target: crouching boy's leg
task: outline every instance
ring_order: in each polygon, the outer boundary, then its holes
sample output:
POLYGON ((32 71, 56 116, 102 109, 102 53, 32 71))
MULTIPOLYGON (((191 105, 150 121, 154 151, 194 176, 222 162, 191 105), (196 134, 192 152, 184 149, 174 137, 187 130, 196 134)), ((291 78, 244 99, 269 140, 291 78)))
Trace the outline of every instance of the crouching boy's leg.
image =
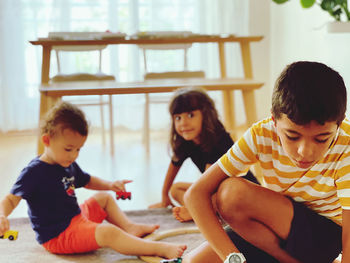
POLYGON ((229 178, 222 183, 219 188, 217 194, 217 203, 218 209, 221 215, 234 231, 227 230, 230 237, 241 252, 245 255, 248 263, 250 256, 255 253, 246 251, 246 245, 240 245, 238 239, 242 239, 248 241, 246 243, 258 248, 274 258, 281 262, 332 262, 341 251, 341 227, 335 223, 328 219, 315 213, 300 203, 295 202, 281 194, 248 182, 239 178, 229 178))
POLYGON ((216 263, 222 263, 222 261, 212 248, 211 248, 209 242, 205 242, 199 246, 188 253, 183 257, 183 259, 182 263, 201 263, 205 262, 216 263))

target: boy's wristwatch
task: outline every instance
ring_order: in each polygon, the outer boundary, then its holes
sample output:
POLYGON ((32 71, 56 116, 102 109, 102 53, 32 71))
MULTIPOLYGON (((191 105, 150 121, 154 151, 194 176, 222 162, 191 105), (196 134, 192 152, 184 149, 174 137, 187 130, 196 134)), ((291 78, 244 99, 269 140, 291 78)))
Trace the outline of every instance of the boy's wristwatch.
POLYGON ((234 252, 230 254, 229 254, 225 260, 224 263, 242 263, 246 262, 246 260, 243 254, 242 253, 238 253, 234 252))

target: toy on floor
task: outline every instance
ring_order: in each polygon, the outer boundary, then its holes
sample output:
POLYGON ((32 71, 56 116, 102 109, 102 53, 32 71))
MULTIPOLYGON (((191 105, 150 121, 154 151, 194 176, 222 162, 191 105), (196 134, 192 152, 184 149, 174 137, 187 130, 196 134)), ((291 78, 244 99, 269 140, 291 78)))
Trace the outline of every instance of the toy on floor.
POLYGON ((14 230, 9 230, 5 232, 4 235, 0 236, 1 239, 5 239, 7 238, 12 241, 17 239, 18 233, 18 231, 14 230))
POLYGON ((173 259, 165 260, 161 260, 160 263, 181 263, 182 262, 182 258, 180 258, 182 257, 173 259))
POLYGON ((116 198, 117 200, 121 199, 124 200, 128 199, 131 200, 131 192, 122 191, 118 191, 117 193, 116 191, 116 198))

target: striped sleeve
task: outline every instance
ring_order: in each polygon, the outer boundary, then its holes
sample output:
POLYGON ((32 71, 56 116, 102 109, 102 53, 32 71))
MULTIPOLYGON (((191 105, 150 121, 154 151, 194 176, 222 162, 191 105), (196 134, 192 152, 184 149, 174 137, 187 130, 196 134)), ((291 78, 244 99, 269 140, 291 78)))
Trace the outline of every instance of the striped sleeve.
POLYGON ((229 176, 239 176, 243 175, 248 171, 250 166, 257 161, 256 154, 256 141, 252 135, 253 129, 247 130, 245 134, 227 151, 227 153, 222 156, 217 162, 220 168, 229 176))
POLYGON ((337 174, 335 183, 337 188, 337 194, 339 198, 342 209, 350 210, 350 151, 349 146, 350 142, 349 138, 350 130, 350 125, 348 121, 344 121, 341 127, 343 131, 338 140, 338 145, 344 147, 345 149, 338 159, 337 174))

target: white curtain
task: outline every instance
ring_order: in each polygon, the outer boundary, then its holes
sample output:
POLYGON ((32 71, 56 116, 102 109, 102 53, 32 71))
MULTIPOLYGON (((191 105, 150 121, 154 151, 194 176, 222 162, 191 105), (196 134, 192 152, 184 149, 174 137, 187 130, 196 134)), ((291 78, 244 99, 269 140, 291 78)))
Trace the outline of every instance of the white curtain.
MULTIPOLYGON (((97 1, 82 0, 0 0, 0 132, 19 130, 36 129, 38 125, 39 97, 38 86, 40 82, 42 51, 40 46, 32 46, 29 41, 42 37, 46 37, 49 31, 103 31, 107 30, 132 34, 138 31, 169 31, 173 30, 209 34, 231 34, 244 35, 248 34, 248 1, 234 0, 104 0, 97 1)), ((105 72, 114 74, 119 81, 130 81, 142 79, 143 71, 143 64, 140 50, 135 46, 127 45, 109 46, 103 57, 103 67, 105 72)), ((142 128, 144 95, 123 95, 113 97, 114 107, 115 124, 125 126, 131 129, 137 129, 142 128)), ((212 44, 194 44, 189 53, 189 70, 204 70, 207 77, 219 77, 219 66, 217 46, 212 44)), ((229 77, 243 76, 238 44, 226 44, 226 57, 229 77)), ((165 110, 151 109, 151 127, 162 128, 170 120, 165 110)), ((91 71, 91 63, 86 56, 82 56, 79 61, 75 61, 75 65, 91 71)), ((51 75, 55 73, 55 60, 52 54, 51 75)), ((65 66, 69 71, 72 60, 68 58, 65 66)), ((99 114, 91 112, 92 124, 99 114)))

